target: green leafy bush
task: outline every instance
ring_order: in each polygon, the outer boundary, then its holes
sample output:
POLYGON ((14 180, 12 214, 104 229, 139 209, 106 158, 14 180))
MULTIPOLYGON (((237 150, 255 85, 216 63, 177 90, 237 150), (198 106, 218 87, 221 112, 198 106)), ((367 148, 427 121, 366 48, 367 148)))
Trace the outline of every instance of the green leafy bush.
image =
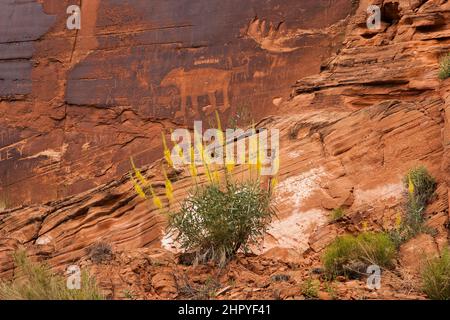
POLYGON ((443 80, 450 77, 450 53, 446 55, 445 55, 441 58, 439 72, 439 78, 443 80))
POLYGON ((87 272, 82 272, 81 279, 81 290, 72 289, 67 288, 66 279, 62 276, 60 276, 53 273, 48 266, 42 264, 30 262, 25 253, 26 252, 17 252, 14 256, 16 267, 15 278, 10 282, 0 281, 0 300, 99 300, 104 298, 99 292, 94 279, 90 277, 87 272))
POLYGON ((448 249, 443 251, 442 256, 429 260, 427 260, 422 273, 422 282, 423 290, 427 295, 430 299, 441 300, 450 300, 450 253, 448 249))
POLYGON ((246 182, 228 182, 224 187, 217 184, 196 187, 186 199, 182 202, 180 211, 169 215, 169 230, 175 234, 182 248, 187 251, 195 251, 199 262, 213 261, 223 264, 235 255, 239 249, 247 250, 249 245, 257 243, 263 235, 275 214, 275 210, 271 203, 271 192, 260 187, 259 181, 248 181, 246 182))
POLYGON ((393 242, 387 234, 383 233, 378 233, 364 232, 357 236, 345 235, 337 238, 325 251, 323 258, 324 266, 326 271, 329 276, 334 277, 338 275, 344 275, 346 276, 355 271, 352 266, 362 266, 364 270, 368 266, 374 264, 383 267, 388 268, 392 266, 393 260, 396 254, 396 248, 393 242))

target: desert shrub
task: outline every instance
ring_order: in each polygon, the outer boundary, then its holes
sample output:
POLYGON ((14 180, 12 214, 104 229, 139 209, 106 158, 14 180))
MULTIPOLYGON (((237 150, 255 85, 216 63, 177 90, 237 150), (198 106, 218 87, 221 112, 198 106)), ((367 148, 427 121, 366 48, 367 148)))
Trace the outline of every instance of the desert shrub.
POLYGON ((87 249, 89 258, 90 258, 93 263, 98 264, 111 260, 113 256, 113 252, 111 244, 104 242, 99 242, 95 243, 87 249))
POLYGON ((436 182, 435 180, 424 166, 420 166, 409 171, 403 181, 406 188, 408 188, 410 197, 408 204, 411 207, 416 207, 424 209, 434 194, 436 187, 436 182), (409 184, 412 183, 412 186, 409 184))
MULTIPOLYGON (((261 177, 267 164, 264 157, 269 152, 261 141, 260 130, 253 127, 247 141, 253 151, 248 153, 248 166, 241 166, 245 170, 239 172, 239 179, 232 174, 236 166, 235 159, 228 159, 223 152, 221 161, 212 161, 216 151, 201 138, 194 133, 194 145, 188 150, 183 150, 178 144, 170 151, 164 133, 161 133, 165 161, 161 165, 161 172, 164 178, 165 201, 159 189, 163 185, 155 186, 144 176, 131 158, 132 171, 130 177, 136 192, 141 198, 152 201, 155 208, 168 217, 168 232, 184 251, 181 260, 184 264, 214 262, 222 266, 232 258, 240 250, 247 251, 252 244, 258 244, 275 214, 275 208, 272 204, 272 194, 278 182, 276 172, 271 175, 269 181, 265 182, 261 177), (176 199, 175 189, 167 172, 173 169, 176 174, 189 174, 192 180, 193 186, 187 197, 180 201, 176 199), (178 159, 184 159, 175 165, 173 157, 175 151, 178 159), (174 212, 172 206, 175 202, 178 209, 174 212)), ((221 124, 219 113, 215 111, 217 127, 213 141, 225 147, 227 143, 221 124)), ((273 154, 270 149, 272 169, 279 171, 279 152, 273 154)), ((240 150, 239 158, 247 158, 246 150, 240 150)))
POLYGON ((443 80, 450 77, 450 53, 448 54, 443 56, 440 61, 439 76, 439 78, 443 80))
POLYGON ((437 257, 433 259, 426 261, 422 274, 422 284, 423 290, 427 295, 430 299, 441 300, 450 300, 450 253, 448 249, 445 249, 440 257, 437 257))
POLYGON ((230 182, 223 186, 216 184, 211 184, 194 188, 190 195, 181 203, 180 211, 169 215, 169 230, 175 234, 182 248, 187 251, 195 251, 200 261, 207 261, 212 260, 216 262, 224 263, 236 254, 239 249, 247 250, 249 245, 257 243, 262 236, 275 213, 274 209, 271 205, 271 193, 261 187, 258 181, 248 181, 244 182, 230 182))
POLYGON ((318 298, 318 295, 320 287, 320 281, 316 280, 312 279, 314 278, 309 277, 302 283, 301 287, 301 291, 304 296, 308 299, 314 299, 318 298))
POLYGON ((339 275, 347 275, 354 271, 351 266, 360 265, 364 267, 374 264, 383 267, 388 268, 392 266, 393 260, 396 254, 396 248, 393 242, 387 234, 383 233, 378 233, 364 232, 357 236, 345 235, 337 238, 324 252, 323 259, 325 269, 328 275, 332 277, 339 275))
POLYGON ((94 279, 86 272, 82 272, 81 277, 81 290, 72 290, 67 287, 66 279, 62 276, 53 273, 49 267, 43 264, 37 263, 32 263, 28 258, 24 252, 21 251, 14 254, 14 260, 16 267, 16 271, 14 279, 10 282, 0 281, 0 300, 99 300, 104 298, 99 292, 94 279))
POLYGON ((345 216, 345 211, 344 209, 340 207, 341 208, 336 208, 331 211, 331 213, 330 220, 334 222, 335 221, 337 221, 341 219, 345 216))
POLYGON ((394 230, 390 232, 392 240, 399 246, 404 242, 410 239, 421 232, 431 232, 424 224, 424 213, 428 204, 434 195, 436 188, 436 182, 425 167, 421 166, 410 170, 403 180, 404 185, 408 192, 406 206, 406 213, 399 226, 394 230))

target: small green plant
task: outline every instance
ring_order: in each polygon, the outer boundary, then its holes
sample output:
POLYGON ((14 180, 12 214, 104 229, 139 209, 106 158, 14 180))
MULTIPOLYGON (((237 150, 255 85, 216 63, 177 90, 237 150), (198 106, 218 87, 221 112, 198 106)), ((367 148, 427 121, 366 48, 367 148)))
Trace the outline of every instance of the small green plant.
POLYGON ((302 283, 301 290, 302 294, 308 299, 317 299, 320 287, 320 281, 316 280, 312 279, 314 278, 309 277, 302 283))
POLYGON ((333 209, 331 213, 330 220, 333 222, 337 221, 343 218, 345 215, 346 214, 344 209, 340 207, 341 208, 337 208, 333 209))
POLYGON ((123 291, 123 295, 125 299, 130 300, 136 300, 135 296, 132 290, 129 290, 127 289, 123 291))
POLYGON ((396 254, 396 248, 393 242, 387 234, 383 233, 364 232, 357 236, 347 235, 339 237, 325 250, 323 257, 324 266, 328 275, 332 278, 339 275, 343 275, 347 276, 352 270, 348 266, 355 265, 362 265, 366 266, 374 264, 387 268, 392 267, 393 260, 396 254))
POLYGON ((422 284, 423 290, 427 295, 430 299, 439 300, 450 300, 450 253, 448 249, 444 249, 440 257, 429 260, 426 261, 422 274, 422 284))
POLYGON ((54 274, 49 267, 43 264, 30 262, 24 251, 20 251, 14 254, 14 259, 16 267, 15 278, 10 282, 0 281, 0 300, 99 300, 104 299, 100 293, 93 278, 86 272, 82 272, 81 277, 81 289, 78 290, 74 289, 72 290, 67 287, 66 279, 62 276, 54 274))
POLYGON ((175 234, 182 248, 187 251, 195 251, 200 262, 205 262, 211 260, 223 264, 235 255, 240 249, 247 250, 249 245, 257 243, 265 232, 268 225, 275 214, 275 210, 271 205, 271 192, 261 188, 259 181, 248 181, 244 182, 228 181, 224 187, 217 184, 210 184, 203 187, 199 186, 193 190, 189 196, 182 202, 180 211, 169 215, 169 230, 175 234))
POLYGON ((446 79, 450 77, 450 53, 449 53, 445 55, 440 59, 439 78, 442 80, 446 79))
POLYGON ((434 195, 436 187, 436 182, 425 167, 420 166, 410 170, 403 180, 404 185, 408 192, 406 207, 406 215, 390 233, 392 239, 396 244, 398 246, 422 232, 431 232, 424 224, 424 213, 428 204, 434 195))
POLYGON ((332 300, 336 300, 338 297, 337 291, 335 285, 334 286, 333 282, 327 282, 325 286, 325 290, 329 295, 332 300))
POLYGON ((238 128, 238 126, 244 126, 249 124, 253 122, 252 115, 250 109, 251 108, 246 105, 239 105, 236 109, 236 113, 229 118, 228 123, 228 127, 234 129, 238 128))

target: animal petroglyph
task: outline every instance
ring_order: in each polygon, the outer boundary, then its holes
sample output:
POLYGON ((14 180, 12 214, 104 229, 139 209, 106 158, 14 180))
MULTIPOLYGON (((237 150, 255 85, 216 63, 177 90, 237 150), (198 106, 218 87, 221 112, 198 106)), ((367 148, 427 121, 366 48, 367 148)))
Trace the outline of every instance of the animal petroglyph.
POLYGON ((204 68, 186 71, 182 68, 178 68, 169 72, 161 82, 161 86, 166 87, 171 86, 175 86, 179 89, 181 98, 181 110, 176 112, 175 117, 183 117, 187 121, 187 114, 186 110, 188 97, 190 96, 193 108, 194 116, 200 116, 198 98, 204 95, 208 95, 210 103, 214 110, 219 110, 223 112, 230 108, 229 88, 233 73, 233 71, 208 68, 204 68), (224 105, 220 107, 217 106, 216 92, 223 92, 224 105))

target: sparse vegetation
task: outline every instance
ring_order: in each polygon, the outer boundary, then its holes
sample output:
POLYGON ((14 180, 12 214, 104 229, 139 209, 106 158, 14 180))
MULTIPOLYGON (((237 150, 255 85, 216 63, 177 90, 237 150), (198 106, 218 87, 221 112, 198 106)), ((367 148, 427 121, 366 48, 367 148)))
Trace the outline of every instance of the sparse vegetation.
POLYGON ((369 265, 375 264, 387 268, 392 267, 393 261, 396 254, 396 249, 394 244, 387 234, 383 233, 378 233, 364 232, 357 236, 349 235, 345 235, 337 238, 326 250, 323 257, 323 260, 326 272, 332 278, 338 275, 348 276, 351 272, 365 272, 364 269, 369 265), (356 265, 359 270, 354 270, 356 265))
POLYGON ((445 55, 440 59, 439 78, 442 80, 446 79, 450 77, 450 53, 449 53, 445 55))
POLYGON ((398 246, 421 232, 430 232, 424 225, 424 213, 429 202, 432 198, 435 192, 436 186, 436 181, 429 173, 425 167, 421 166, 409 171, 405 177, 403 182, 408 191, 408 198, 406 204, 406 215, 398 224, 395 230, 390 232, 391 238, 396 244, 398 246))
POLYGON ((169 215, 169 229, 176 234, 182 248, 187 251, 196 251, 199 262, 214 261, 222 265, 235 255, 239 249, 247 250, 249 245, 257 242, 263 235, 275 212, 271 204, 271 195, 270 191, 262 189, 258 181, 249 181, 245 182, 229 182, 224 186, 213 184, 202 187, 195 188, 191 194, 182 202, 180 211, 169 215))
POLYGON ((113 252, 111 244, 104 242, 97 242, 92 245, 87 249, 89 258, 90 258, 92 262, 96 264, 100 264, 105 262, 111 260, 113 256, 113 252))
POLYGON ((332 283, 334 282, 327 282, 325 286, 325 290, 329 295, 332 300, 336 300, 338 298, 338 294, 335 285, 332 283))
POLYGON ((330 220, 333 222, 337 221, 343 218, 345 215, 346 214, 344 209, 340 207, 341 208, 336 208, 331 211, 330 220))
POLYGON ((215 278, 209 277, 206 282, 200 285, 192 285, 184 278, 184 285, 178 288, 178 291, 182 296, 192 300, 207 300, 214 299, 217 295, 217 293, 221 286, 219 282, 215 278))
POLYGON ((441 300, 450 300, 450 253, 448 249, 444 249, 440 257, 429 260, 426 261, 422 274, 423 290, 427 295, 430 299, 441 300))
POLYGON ((127 289, 123 291, 123 295, 125 299, 130 300, 136 300, 135 294, 134 294, 132 290, 127 289))
POLYGON ((10 282, 0 281, 0 300, 100 300, 104 298, 100 293, 93 278, 86 272, 82 272, 81 279, 81 290, 72 290, 68 288, 64 277, 53 273, 49 267, 43 264, 31 262, 23 251, 14 254, 14 259, 16 267, 15 278, 10 282))
POLYGON ((234 129, 238 128, 240 126, 245 126, 253 122, 253 120, 250 107, 246 105, 239 105, 236 109, 235 115, 229 117, 228 123, 228 127, 234 129))
POLYGON ((312 279, 314 278, 309 277, 302 283, 301 290, 302 294, 308 299, 317 299, 320 287, 320 281, 316 280, 312 279))

